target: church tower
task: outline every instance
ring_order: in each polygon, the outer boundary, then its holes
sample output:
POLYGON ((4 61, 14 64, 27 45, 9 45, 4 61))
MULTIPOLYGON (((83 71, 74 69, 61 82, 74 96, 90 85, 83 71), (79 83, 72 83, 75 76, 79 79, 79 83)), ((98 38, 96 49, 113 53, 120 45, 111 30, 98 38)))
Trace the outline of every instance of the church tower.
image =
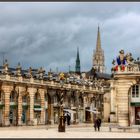
POLYGON ((105 72, 104 57, 104 52, 101 47, 100 31, 99 26, 98 25, 97 39, 96 46, 96 50, 94 51, 93 58, 93 68, 97 70, 97 72, 105 73, 103 72, 105 72))
POLYGON ((79 74, 80 74, 80 63, 79 52, 79 48, 77 48, 77 55, 75 68, 75 72, 79 74))

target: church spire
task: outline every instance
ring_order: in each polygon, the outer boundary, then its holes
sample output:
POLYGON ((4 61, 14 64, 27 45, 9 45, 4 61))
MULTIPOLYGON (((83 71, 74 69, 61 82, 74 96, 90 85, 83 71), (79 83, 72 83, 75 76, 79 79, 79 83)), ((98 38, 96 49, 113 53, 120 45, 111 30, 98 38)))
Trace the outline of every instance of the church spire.
POLYGON ((77 46, 77 55, 75 68, 75 72, 79 74, 80 72, 80 61, 79 52, 79 48, 77 46))
POLYGON ((80 61, 79 54, 79 48, 77 46, 77 61, 80 61))
POLYGON ((97 70, 99 72, 103 73, 105 69, 104 62, 104 52, 101 47, 100 31, 99 25, 98 24, 97 38, 96 46, 96 50, 94 51, 93 58, 93 68, 97 70))
POLYGON ((96 49, 97 51, 101 50, 101 45, 100 32, 99 24, 98 26, 97 39, 96 45, 96 49))

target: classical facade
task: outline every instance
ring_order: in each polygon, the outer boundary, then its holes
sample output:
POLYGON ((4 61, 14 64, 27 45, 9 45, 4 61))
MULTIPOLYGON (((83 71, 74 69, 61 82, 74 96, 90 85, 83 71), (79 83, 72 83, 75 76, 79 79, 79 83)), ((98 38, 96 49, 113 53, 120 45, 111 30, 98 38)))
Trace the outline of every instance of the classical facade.
POLYGON ((139 65, 138 61, 137 61, 132 58, 132 54, 129 53, 125 55, 123 49, 122 51, 121 49, 120 54, 117 59, 117 64, 116 66, 113 60, 113 63, 114 65, 112 70, 114 75, 113 79, 111 81, 111 111, 110 116, 111 122, 115 122, 122 126, 129 126, 136 125, 140 125, 140 72, 139 65))
POLYGON ((93 58, 93 68, 97 70, 97 71, 102 73, 105 72, 104 56, 104 52, 101 47, 100 31, 99 26, 98 25, 97 41, 96 44, 96 50, 94 51, 93 58))
MULTIPOLYGON (((89 122, 93 122, 93 113, 88 111, 88 110, 93 108, 98 99, 99 96, 108 90, 106 83, 102 88, 98 86, 99 84, 88 81, 87 79, 85 80, 80 79, 82 83, 76 82, 76 76, 74 81, 70 81, 70 77, 65 77, 64 83, 60 82, 59 76, 55 77, 54 78, 52 73, 46 74, 42 68, 38 69, 34 69, 30 68, 27 70, 22 70, 20 64, 18 64, 17 68, 9 68, 7 60, 1 68, 0 73, 0 126, 21 125, 30 125, 47 124, 51 124, 58 123, 59 119, 60 109, 60 93, 64 92, 64 103, 63 101, 64 112, 68 111, 71 115, 71 123, 89 122)), ((97 103, 102 104, 100 101, 97 103)))

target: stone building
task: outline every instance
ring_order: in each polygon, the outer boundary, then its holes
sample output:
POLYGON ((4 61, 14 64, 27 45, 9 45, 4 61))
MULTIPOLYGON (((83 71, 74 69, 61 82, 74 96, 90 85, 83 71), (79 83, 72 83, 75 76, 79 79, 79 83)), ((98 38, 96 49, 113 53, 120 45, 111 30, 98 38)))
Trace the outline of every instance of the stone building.
MULTIPOLYGON (((18 63, 17 68, 10 68, 7 61, 6 61, 0 70, 0 126, 21 125, 29 125, 50 124, 59 123, 60 101, 60 93, 64 92, 64 103, 63 101, 64 112, 69 112, 71 115, 71 123, 77 123, 84 122, 93 121, 93 114, 88 115, 90 113, 86 110, 92 106, 92 100, 96 98, 99 92, 99 88, 93 83, 89 84, 89 80, 77 79, 76 78, 72 81, 70 81, 70 76, 65 77, 65 81, 62 83, 59 78, 59 76, 53 77, 53 73, 45 74, 43 68, 38 69, 34 69, 30 68, 24 71, 18 63)), ((107 90, 102 89, 104 93, 107 90)), ((106 87, 101 87, 104 88, 106 87)))
POLYGON ((120 63, 116 65, 113 63, 114 65, 112 70, 114 76, 111 81, 111 109, 110 116, 111 122, 115 122, 122 126, 127 126, 140 125, 140 71, 138 63, 135 61, 133 61, 132 56, 130 53, 124 56, 124 51, 120 51, 120 55, 118 58, 118 62, 121 62, 121 65, 120 63), (122 58, 122 60, 120 61, 119 60, 122 58), (119 57, 121 56, 123 56, 123 57, 119 57))

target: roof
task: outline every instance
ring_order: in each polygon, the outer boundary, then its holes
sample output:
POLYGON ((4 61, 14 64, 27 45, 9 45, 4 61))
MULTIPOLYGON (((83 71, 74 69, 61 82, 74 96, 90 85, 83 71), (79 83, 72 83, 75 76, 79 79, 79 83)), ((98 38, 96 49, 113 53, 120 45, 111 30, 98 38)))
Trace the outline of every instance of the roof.
POLYGON ((92 77, 90 76, 95 77, 101 79, 106 79, 107 80, 111 79, 111 74, 103 73, 97 72, 93 67, 91 70, 86 73, 87 78, 88 77, 92 77))

